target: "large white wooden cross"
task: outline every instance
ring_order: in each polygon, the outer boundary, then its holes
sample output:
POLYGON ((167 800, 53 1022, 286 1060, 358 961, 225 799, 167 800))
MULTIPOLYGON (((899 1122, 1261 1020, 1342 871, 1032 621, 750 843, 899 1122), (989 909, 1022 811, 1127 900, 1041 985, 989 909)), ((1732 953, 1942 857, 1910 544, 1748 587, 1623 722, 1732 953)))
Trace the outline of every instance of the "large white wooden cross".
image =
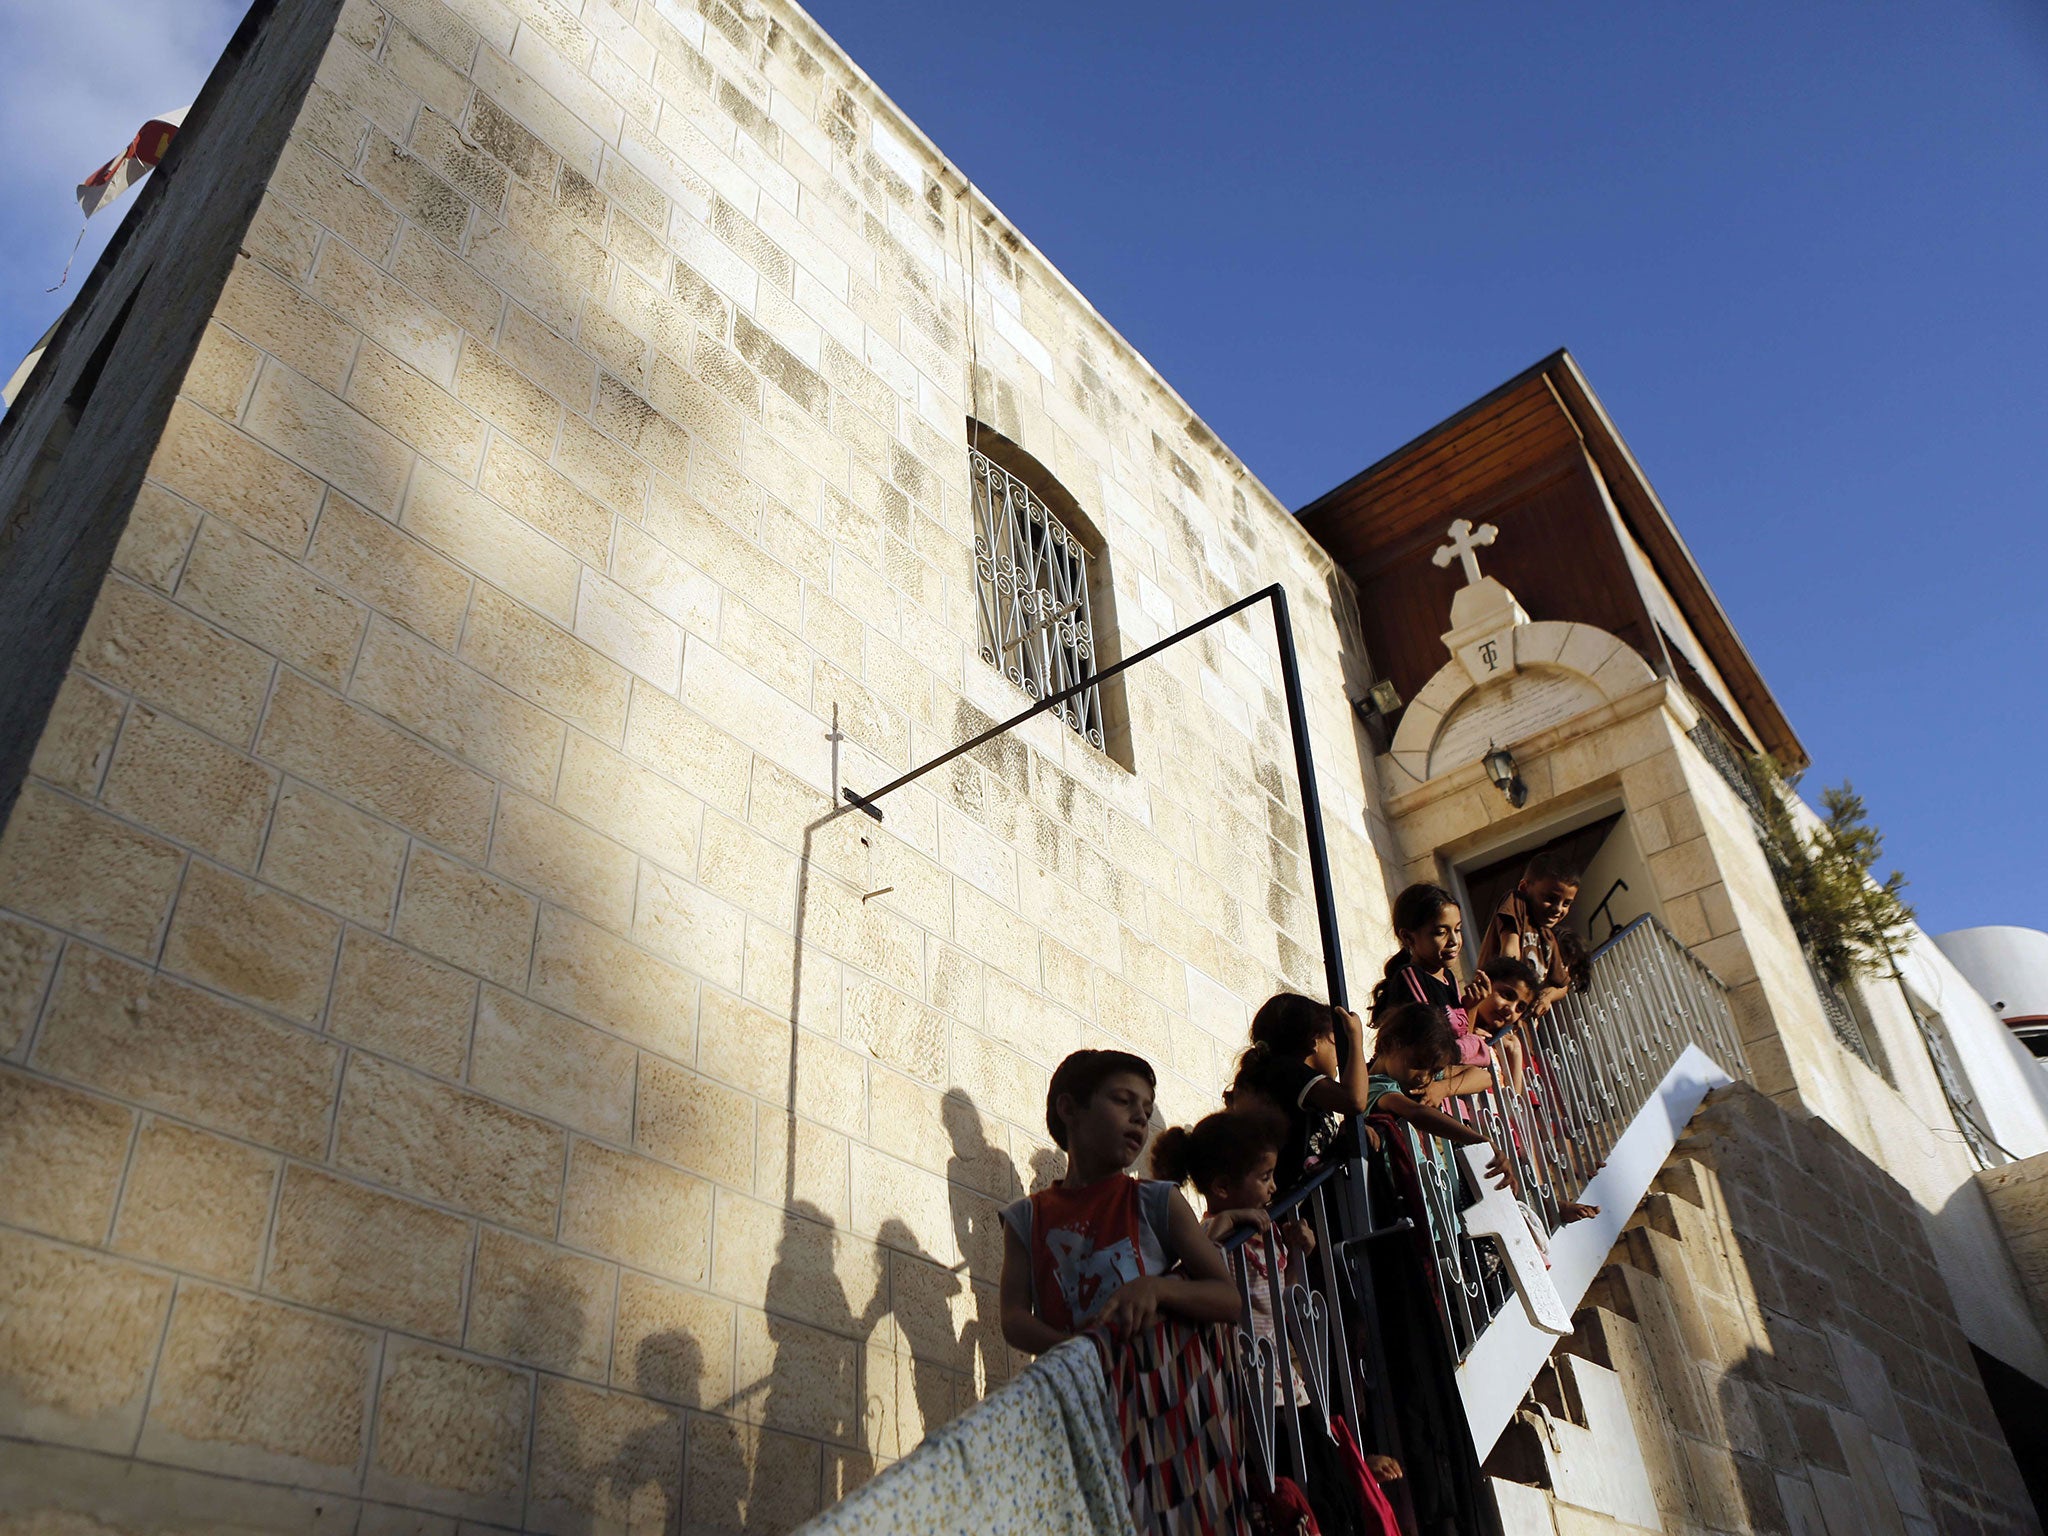
POLYGON ((1475 530, 1471 522, 1463 518, 1453 521, 1448 531, 1450 542, 1436 549, 1431 557, 1438 568, 1447 568, 1453 559, 1462 560, 1467 584, 1474 587, 1481 581, 1481 575, 1476 556, 1477 549, 1493 545, 1498 531, 1492 524, 1482 524, 1475 530))
POLYGON ((1485 1169, 1495 1154, 1493 1148, 1484 1144, 1458 1148, 1470 1184, 1480 1198, 1461 1213, 1466 1232, 1475 1237, 1492 1237, 1498 1242, 1529 1320, 1538 1329, 1559 1337, 1572 1333, 1571 1315, 1550 1276, 1547 1260, 1515 1196, 1486 1177, 1485 1169))

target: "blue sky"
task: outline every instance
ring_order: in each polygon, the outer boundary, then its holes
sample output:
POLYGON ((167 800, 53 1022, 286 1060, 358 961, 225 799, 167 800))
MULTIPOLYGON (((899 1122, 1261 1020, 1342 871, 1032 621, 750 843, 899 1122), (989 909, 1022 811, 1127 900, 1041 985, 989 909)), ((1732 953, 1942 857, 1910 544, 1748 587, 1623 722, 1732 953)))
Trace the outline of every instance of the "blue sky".
MULTIPOLYGON (((1930 930, 2003 921, 2048 927, 2048 794, 2034 760, 2048 755, 2038 604, 2048 549, 2048 10, 2028 0, 1890 0, 1890 4, 1224 5, 1044 0, 1032 6, 813 0, 811 12, 1154 364, 1287 504, 1299 505, 1558 346, 1570 346, 1648 471, 1815 757, 1809 789, 1849 777, 1866 796, 1930 930)), ((1 0, 0 345, 10 366, 63 302, 46 294, 78 226, 68 189, 154 112, 190 101, 241 12, 217 0, 138 8, 121 0, 1 0)), ((79 276, 116 223, 95 219, 79 276)))

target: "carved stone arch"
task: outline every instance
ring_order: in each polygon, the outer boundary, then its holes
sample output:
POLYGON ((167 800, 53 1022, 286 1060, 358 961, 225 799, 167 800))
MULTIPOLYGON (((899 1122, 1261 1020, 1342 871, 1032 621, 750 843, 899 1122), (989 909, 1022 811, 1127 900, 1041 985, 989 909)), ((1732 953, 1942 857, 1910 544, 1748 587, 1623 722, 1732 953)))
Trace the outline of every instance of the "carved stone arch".
POLYGON ((1558 621, 1539 621, 1513 627, 1513 667, 1499 679, 1476 680, 1462 662, 1454 659, 1441 668, 1406 707, 1390 748, 1393 765, 1414 786, 1482 757, 1490 741, 1504 747, 1515 743, 1496 734, 1503 728, 1521 737, 1625 697, 1652 683, 1656 675, 1636 651, 1611 633, 1590 625, 1558 621), (1534 722, 1517 730, 1515 721, 1534 722))

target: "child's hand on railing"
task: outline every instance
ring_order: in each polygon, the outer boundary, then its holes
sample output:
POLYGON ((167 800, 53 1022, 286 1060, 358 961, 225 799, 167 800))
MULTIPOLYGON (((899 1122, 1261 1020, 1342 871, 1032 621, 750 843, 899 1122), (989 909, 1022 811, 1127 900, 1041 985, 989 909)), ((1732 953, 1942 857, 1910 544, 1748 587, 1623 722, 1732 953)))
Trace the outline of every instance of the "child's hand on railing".
POLYGON ((1430 1109, 1439 1109, 1451 1096, 1451 1082, 1448 1074, 1432 1079, 1426 1083, 1418 1095, 1420 1102, 1430 1109))
POLYGON ((1221 1243, 1239 1229, 1248 1227, 1259 1231, 1272 1224, 1267 1212, 1257 1208, 1238 1208, 1210 1214, 1203 1221, 1203 1230, 1212 1242, 1221 1243))
POLYGON ((1315 1233, 1305 1222, 1298 1218, 1282 1223, 1279 1229, 1281 1239, 1285 1245, 1295 1253, 1305 1258, 1314 1253, 1316 1244, 1315 1233))

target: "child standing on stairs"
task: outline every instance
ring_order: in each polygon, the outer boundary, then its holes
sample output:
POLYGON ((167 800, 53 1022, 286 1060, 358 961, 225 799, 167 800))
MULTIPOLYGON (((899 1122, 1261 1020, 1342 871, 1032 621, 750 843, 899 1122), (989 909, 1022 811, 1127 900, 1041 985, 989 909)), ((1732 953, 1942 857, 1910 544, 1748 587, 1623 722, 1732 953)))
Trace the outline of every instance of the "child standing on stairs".
POLYGON ((1388 960, 1382 980, 1374 988, 1371 1005, 1375 1022, 1397 1007, 1419 1004, 1443 1008, 1457 1036, 1456 1060, 1424 1092, 1424 1102, 1434 1108, 1453 1097, 1483 1093, 1492 1085, 1492 1054, 1484 1039, 1473 1029, 1468 1012, 1488 995, 1491 986, 1482 979, 1460 985, 1454 967, 1463 945, 1462 914, 1451 894, 1435 884, 1421 883, 1406 887, 1394 900, 1392 922, 1400 950, 1388 960))

